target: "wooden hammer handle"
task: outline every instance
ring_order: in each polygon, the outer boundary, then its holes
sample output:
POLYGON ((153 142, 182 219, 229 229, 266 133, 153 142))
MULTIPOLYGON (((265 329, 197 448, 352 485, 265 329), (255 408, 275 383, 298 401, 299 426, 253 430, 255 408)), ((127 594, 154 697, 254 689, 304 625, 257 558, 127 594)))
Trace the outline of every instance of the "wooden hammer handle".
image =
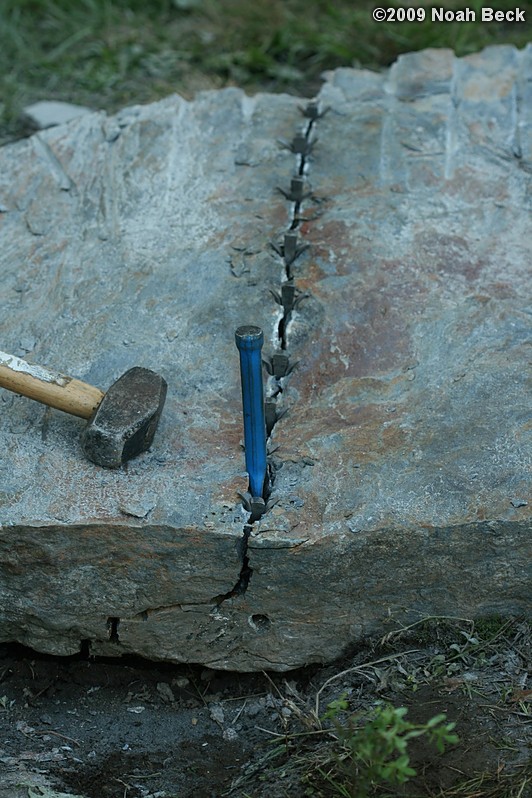
POLYGON ((73 415, 89 419, 104 397, 104 393, 97 388, 76 379, 51 371, 38 365, 30 364, 15 356, 0 351, 0 386, 17 393, 73 415))

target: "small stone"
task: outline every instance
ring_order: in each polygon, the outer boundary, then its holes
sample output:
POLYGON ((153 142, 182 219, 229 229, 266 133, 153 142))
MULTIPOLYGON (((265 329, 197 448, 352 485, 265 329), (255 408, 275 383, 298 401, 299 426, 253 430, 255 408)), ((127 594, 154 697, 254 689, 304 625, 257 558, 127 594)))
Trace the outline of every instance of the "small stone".
POLYGON ((35 347, 37 342, 34 337, 24 337, 20 339, 20 349, 27 353, 32 351, 35 347))
POLYGON ((190 684, 190 680, 188 678, 184 677, 179 677, 172 680, 172 686, 178 687, 179 689, 183 689, 187 688, 190 684))
POLYGON ((221 725, 224 723, 225 715, 223 708, 218 704, 210 707, 209 712, 211 719, 221 725))
POLYGON ((203 0, 173 0, 173 5, 178 9, 182 11, 190 11, 199 8, 202 4, 203 0))
POLYGON ((63 124, 84 114, 93 113, 92 109, 86 107, 58 101, 40 101, 23 109, 23 115, 34 128, 40 130, 63 124))
POLYGON ((20 720, 22 721, 17 721, 15 725, 16 729, 25 735, 32 735, 35 731, 35 729, 29 725, 26 721, 20 720))
POLYGON ((111 143, 117 140, 121 133, 121 128, 113 119, 109 119, 104 123, 105 138, 106 142, 111 143))
POLYGON ((256 701, 246 706, 245 711, 247 715, 251 718, 255 717, 262 711, 263 707, 260 703, 256 701))
POLYGON ((119 509, 123 514, 139 518, 145 518, 156 505, 158 501, 154 498, 145 498, 147 499, 137 501, 133 500, 126 501, 119 504, 119 509))
POLYGON ((169 684, 165 682, 161 682, 156 685, 157 691, 165 703, 174 703, 175 699, 174 695, 169 684))

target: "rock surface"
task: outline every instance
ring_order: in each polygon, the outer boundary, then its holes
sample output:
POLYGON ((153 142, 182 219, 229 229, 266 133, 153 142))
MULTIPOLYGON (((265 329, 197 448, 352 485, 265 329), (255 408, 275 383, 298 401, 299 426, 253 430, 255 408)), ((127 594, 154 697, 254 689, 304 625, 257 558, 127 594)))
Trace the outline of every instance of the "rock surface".
POLYGON ((93 654, 137 653, 154 659, 200 662, 219 669, 284 669, 331 659, 365 634, 428 615, 510 614, 530 611, 530 418, 526 387, 530 358, 530 296, 532 131, 532 48, 497 47, 460 60, 442 49, 402 56, 386 75, 342 68, 329 75, 318 100, 323 117, 310 121, 299 113, 307 101, 283 95, 247 97, 237 89, 203 93, 192 103, 175 96, 150 106, 129 108, 112 118, 93 113, 0 150, 0 325, 2 349, 105 388, 133 364, 159 371, 170 384, 167 402, 152 450, 113 473, 84 460, 78 444, 82 422, 2 391, 0 405, 0 637, 60 655, 90 648, 93 654), (245 491, 239 373, 233 330, 246 322, 264 327, 266 356, 280 350, 299 366, 286 377, 268 377, 267 395, 284 414, 273 427, 270 450, 276 467, 270 509, 250 530, 237 491, 245 491), (288 314, 273 300, 287 276, 286 259, 273 249, 292 225, 309 247, 289 265, 298 291, 309 294, 288 314), (312 194, 296 205, 281 196, 295 171, 303 170, 312 194), (302 130, 315 145, 303 161, 286 146, 302 130))

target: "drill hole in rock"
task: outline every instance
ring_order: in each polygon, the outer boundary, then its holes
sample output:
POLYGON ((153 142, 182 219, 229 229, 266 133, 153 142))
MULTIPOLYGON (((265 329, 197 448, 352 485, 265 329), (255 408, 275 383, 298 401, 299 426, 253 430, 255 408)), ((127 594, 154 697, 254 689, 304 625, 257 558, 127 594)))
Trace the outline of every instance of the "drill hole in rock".
POLYGON ((121 642, 119 640, 118 628, 121 620, 117 617, 109 617, 107 620, 107 627, 109 639, 112 642, 117 643, 121 642))
POLYGON ((91 643, 90 639, 82 639, 80 642, 80 651, 79 651, 81 659, 89 659, 91 651, 91 643))
POLYGON ((261 633, 268 631, 271 625, 271 622, 268 616, 260 614, 254 614, 249 617, 248 622, 249 624, 256 632, 261 633))

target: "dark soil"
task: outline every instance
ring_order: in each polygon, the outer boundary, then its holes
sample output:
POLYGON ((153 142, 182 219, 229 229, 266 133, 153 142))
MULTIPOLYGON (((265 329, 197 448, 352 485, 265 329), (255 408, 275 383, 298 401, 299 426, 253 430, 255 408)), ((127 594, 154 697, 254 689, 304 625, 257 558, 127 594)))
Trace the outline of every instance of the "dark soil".
MULTIPOLYGON (((422 723, 442 711, 455 723, 460 742, 441 756, 421 737, 408 748, 418 776, 399 791, 376 794, 419 796, 492 796, 524 798, 531 793, 532 692, 526 683, 531 664, 530 627, 521 620, 486 626, 484 636, 442 621, 394 638, 387 645, 371 640, 338 663, 282 674, 235 674, 128 659, 54 658, 15 645, 0 645, 0 798, 62 798, 66 795, 87 798, 212 798, 225 795, 241 798, 359 795, 351 784, 351 792, 337 792, 318 770, 338 743, 315 714, 322 716, 330 702, 345 694, 351 712, 367 713, 380 700, 407 707, 409 720, 422 723)), ((334 774, 339 783, 350 779, 341 769, 334 774)))

